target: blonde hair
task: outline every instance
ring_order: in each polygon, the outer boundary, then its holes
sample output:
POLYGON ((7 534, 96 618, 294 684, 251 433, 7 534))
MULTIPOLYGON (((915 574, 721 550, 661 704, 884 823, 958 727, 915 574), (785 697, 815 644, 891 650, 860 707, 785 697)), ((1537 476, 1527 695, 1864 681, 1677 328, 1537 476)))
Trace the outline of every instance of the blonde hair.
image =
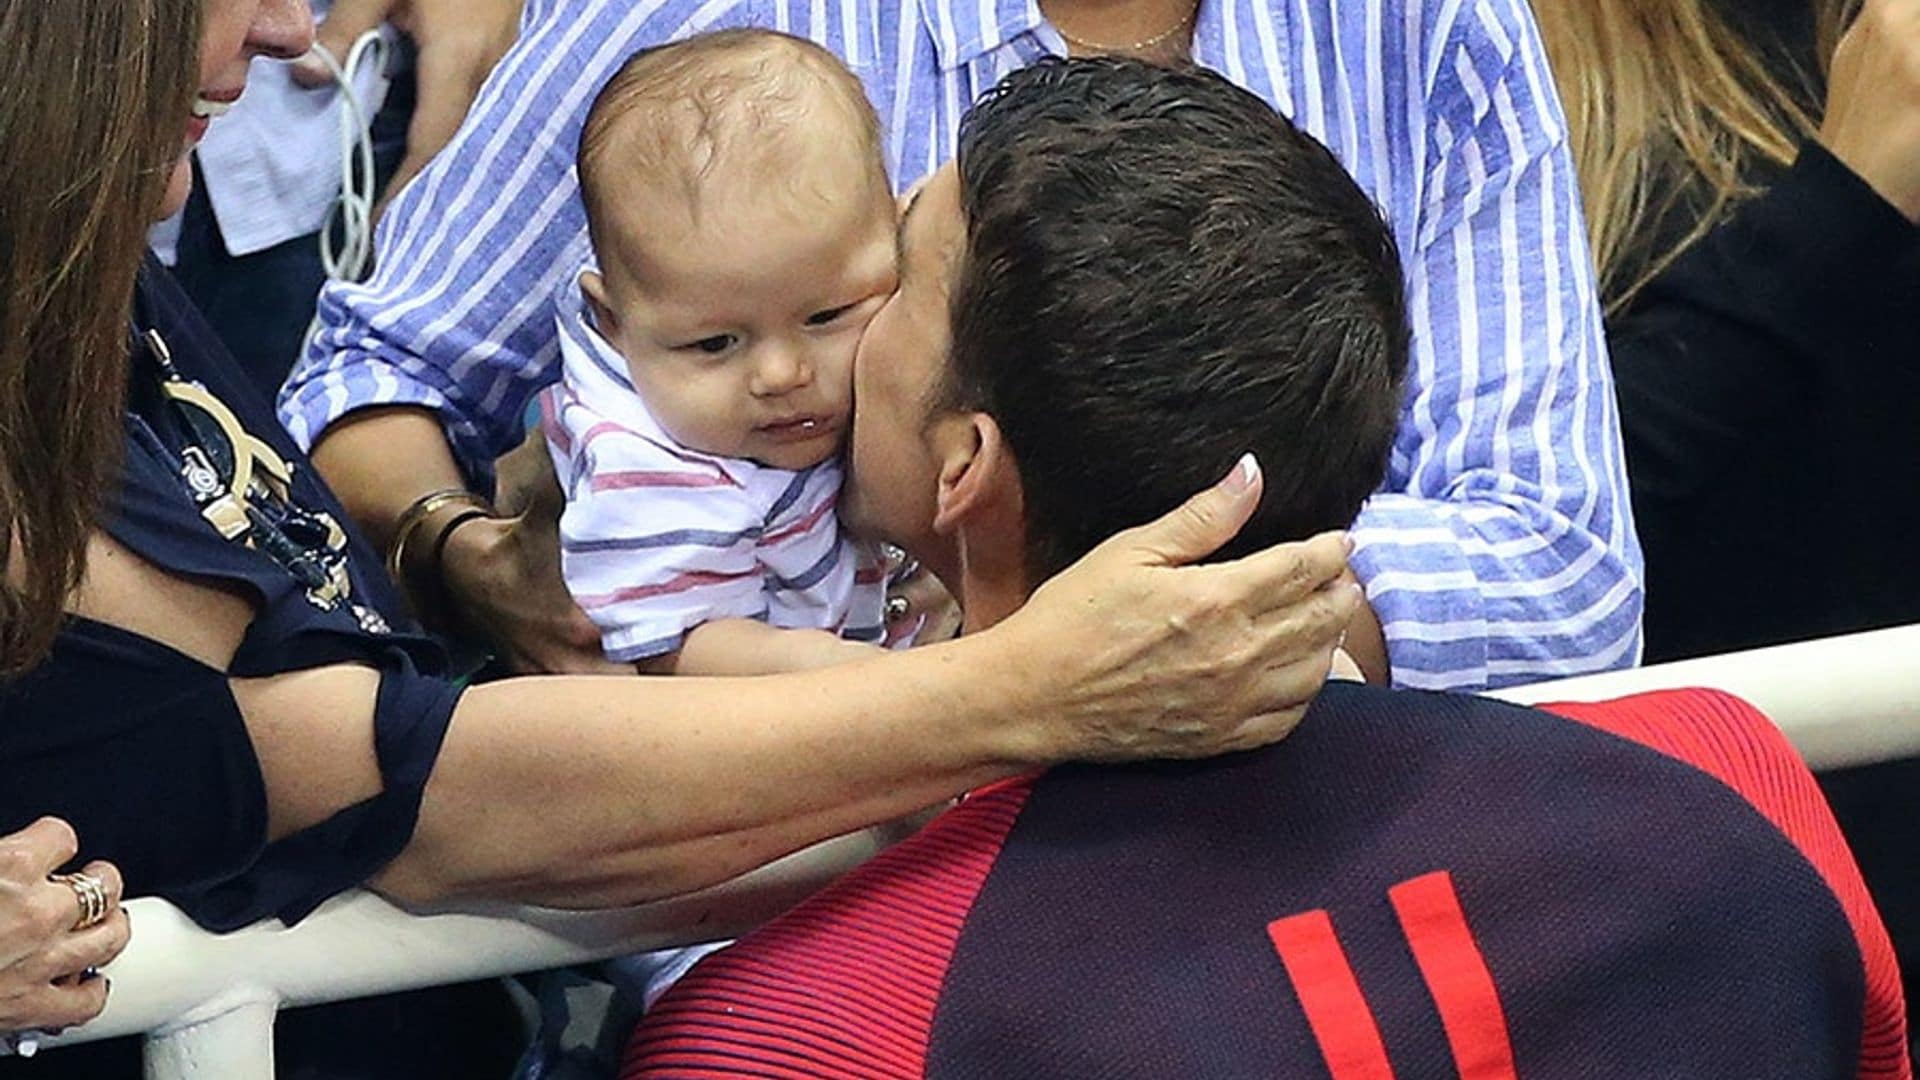
POLYGON ((0 0, 0 184, 0 566, 0 674, 17 674, 46 656, 63 621, 65 600, 82 575, 86 546, 112 478, 121 443, 132 298, 149 231, 183 147, 198 67, 200 0, 0 0))
MULTIPOLYGON (((1609 315, 1627 307, 1646 285, 1717 224, 1732 207, 1755 193, 1748 171, 1755 162, 1789 165, 1801 140, 1817 130, 1818 116, 1804 105, 1814 88, 1772 69, 1759 51, 1715 12, 1711 0, 1534 0, 1534 9, 1567 114, 1571 146, 1584 197, 1589 237, 1609 315), (1651 233, 1682 200, 1704 195, 1702 211, 1686 232, 1660 249, 1650 249, 1651 233)), ((1817 48, 1822 76, 1836 42, 1860 0, 1817 0, 1817 48)))

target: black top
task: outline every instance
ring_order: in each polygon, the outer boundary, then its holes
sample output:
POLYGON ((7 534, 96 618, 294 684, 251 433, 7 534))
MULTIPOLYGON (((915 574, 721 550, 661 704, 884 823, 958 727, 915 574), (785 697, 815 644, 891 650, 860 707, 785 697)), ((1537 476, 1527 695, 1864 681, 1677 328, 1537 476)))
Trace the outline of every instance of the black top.
MULTIPOLYGON (((1647 563, 1647 659, 1670 659, 1920 621, 1920 357, 1920 231, 1819 145, 1808 144, 1792 168, 1755 177, 1770 184, 1657 278, 1609 327, 1634 507, 1647 563)), ((1802 84, 1800 72, 1814 70, 1811 21, 1804 0, 1741 5, 1731 19, 1802 84)))
POLYGON ((129 895, 160 894, 211 930, 231 929, 273 914, 293 922, 330 896, 365 881, 404 847, 459 692, 444 649, 406 621, 400 601, 371 549, 344 524, 345 515, 167 272, 150 262, 143 275, 136 312, 123 481, 104 528, 115 540, 169 572, 228 584, 255 598, 257 613, 227 672, 216 671, 152 640, 90 620, 75 619, 61 632, 49 661, 0 690, 0 833, 15 830, 46 813, 64 817, 76 826, 84 859, 109 858, 124 872, 129 895), (316 826, 268 845, 265 791, 257 759, 227 678, 258 677, 342 662, 375 667, 383 673, 375 714, 375 746, 386 790, 316 826), (265 451, 292 466, 290 483, 263 476, 231 541, 213 523, 233 516, 203 515, 197 497, 215 501, 232 482, 233 442, 199 390, 209 393, 265 451))

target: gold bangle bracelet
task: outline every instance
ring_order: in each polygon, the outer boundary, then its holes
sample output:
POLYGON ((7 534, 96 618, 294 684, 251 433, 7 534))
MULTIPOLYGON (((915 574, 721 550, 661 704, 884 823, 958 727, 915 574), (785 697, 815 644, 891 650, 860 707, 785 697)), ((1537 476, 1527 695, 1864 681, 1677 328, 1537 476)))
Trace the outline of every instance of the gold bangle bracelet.
POLYGON ((403 592, 408 592, 404 572, 404 561, 407 545, 430 515, 443 508, 452 505, 464 505, 491 515, 492 508, 488 501, 478 495, 463 488, 437 490, 421 497, 408 506, 396 523, 392 539, 388 547, 386 563, 390 575, 403 592))

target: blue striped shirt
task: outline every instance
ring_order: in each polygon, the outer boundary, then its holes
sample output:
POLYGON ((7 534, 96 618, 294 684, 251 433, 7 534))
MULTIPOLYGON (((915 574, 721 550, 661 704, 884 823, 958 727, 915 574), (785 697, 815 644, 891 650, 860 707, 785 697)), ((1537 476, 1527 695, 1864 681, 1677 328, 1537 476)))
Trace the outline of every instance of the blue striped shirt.
MULTIPOLYGON (((1414 351, 1407 401, 1386 484, 1357 521, 1355 567, 1383 624, 1396 683, 1417 688, 1477 688, 1633 664, 1640 654, 1641 560, 1630 517, 1614 397, 1565 126, 1526 0, 1201 0, 1192 57, 1255 92, 1326 143, 1388 214, 1406 260, 1414 351)), ((528 0, 522 38, 488 82, 455 142, 399 197, 379 230, 380 270, 366 286, 331 286, 321 298, 322 331, 283 393, 283 419, 305 446, 345 412, 379 404, 418 404, 439 412, 458 455, 476 474, 520 436, 526 401, 558 374, 554 305, 588 248, 573 164, 579 131, 597 90, 635 49, 716 26, 760 24, 811 37, 838 53, 861 77, 887 130, 889 165, 903 188, 952 155, 958 122, 971 101, 1006 72, 1066 46, 1030 0, 528 0)))

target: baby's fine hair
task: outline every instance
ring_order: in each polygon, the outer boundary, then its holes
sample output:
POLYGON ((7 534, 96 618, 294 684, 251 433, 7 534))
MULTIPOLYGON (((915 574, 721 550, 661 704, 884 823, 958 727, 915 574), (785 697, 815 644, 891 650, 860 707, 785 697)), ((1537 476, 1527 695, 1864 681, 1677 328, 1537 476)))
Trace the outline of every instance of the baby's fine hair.
POLYGON ((793 174, 797 149, 858 154, 871 163, 879 184, 886 185, 878 120, 857 77, 833 54, 806 39, 764 29, 732 29, 711 32, 641 51, 628 60, 601 91, 585 120, 576 161, 589 225, 598 251, 615 192, 634 190, 634 184, 652 185, 655 191, 680 193, 691 215, 699 214, 702 193, 718 170, 746 169, 769 184, 797 180, 793 174), (797 131, 794 122, 820 106, 841 114, 830 128, 850 139, 845 148, 819 144, 820 126, 797 131))

